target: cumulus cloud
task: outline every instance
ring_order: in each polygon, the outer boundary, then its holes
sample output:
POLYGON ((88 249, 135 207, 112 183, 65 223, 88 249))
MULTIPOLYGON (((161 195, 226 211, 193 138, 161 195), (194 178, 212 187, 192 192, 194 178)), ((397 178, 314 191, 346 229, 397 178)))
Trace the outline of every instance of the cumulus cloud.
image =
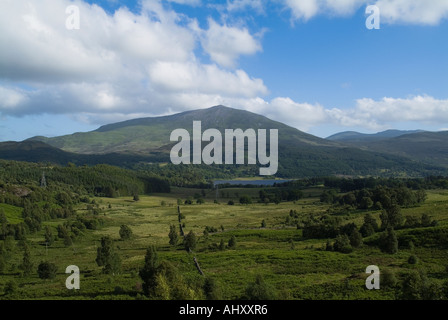
MULTIPOLYGON (((229 66, 234 67, 239 56, 258 52, 262 47, 248 30, 211 21, 208 30, 200 29, 196 21, 165 6, 158 0, 146 0, 141 2, 141 11, 136 13, 122 7, 111 14, 106 13, 101 7, 78 0, 43 0, 39 2, 21 0, 7 1, 0 2, 0 86, 0 114, 9 115, 41 114, 45 113, 62 114, 84 113, 89 115, 109 113, 114 114, 162 114, 168 111, 176 112, 185 109, 211 106, 218 97, 225 98, 230 96, 250 98, 266 94, 267 90, 261 79, 252 78, 243 70, 225 68, 229 66), (78 5, 80 14, 80 30, 70 30, 66 29, 66 8, 70 5, 78 5), (201 44, 215 63, 203 64, 195 54, 201 44), (221 37, 227 48, 222 47, 212 39, 213 35, 221 37), (202 97, 195 105, 189 104, 198 96, 202 97), (180 101, 181 96, 187 103, 180 101)), ((187 4, 199 4, 199 1, 175 1, 187 4)))
POLYGON ((295 20, 301 20, 306 21, 320 14, 336 15, 341 16, 352 14, 362 6, 375 5, 380 9, 382 22, 391 24, 398 23, 433 25, 439 24, 442 20, 448 18, 448 2, 444 0, 378 0, 374 1, 364 0, 285 0, 286 7, 291 10, 292 16, 295 20))
POLYGON ((251 55, 261 51, 261 46, 259 40, 249 33, 248 29, 244 28, 233 27, 225 25, 220 25, 212 19, 209 19, 209 29, 203 33, 203 36, 201 42, 204 49, 210 56, 213 61, 225 67, 233 67, 235 64, 238 57, 242 55, 251 55))

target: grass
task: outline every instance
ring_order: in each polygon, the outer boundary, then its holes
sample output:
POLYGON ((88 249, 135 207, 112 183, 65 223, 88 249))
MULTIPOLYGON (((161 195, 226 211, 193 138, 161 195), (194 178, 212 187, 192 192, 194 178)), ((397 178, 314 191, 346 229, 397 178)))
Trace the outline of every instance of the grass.
MULTIPOLYGON (((266 281, 276 288, 279 299, 395 299, 395 293, 391 290, 367 290, 364 285, 366 277, 365 270, 369 264, 393 270, 399 278, 414 268, 425 269, 429 277, 443 282, 448 279, 445 267, 448 263, 446 248, 432 243, 415 243, 416 249, 400 248, 399 253, 394 255, 385 254, 375 247, 365 245, 349 254, 325 251, 326 239, 303 240, 301 230, 284 225, 285 219, 291 209, 296 210, 301 216, 325 214, 329 206, 318 202, 318 198, 306 196, 318 192, 310 189, 305 193, 305 198, 295 202, 285 202, 278 204, 226 205, 227 201, 213 202, 215 194, 207 192, 205 204, 181 205, 181 211, 185 216, 185 232, 192 230, 200 237, 195 254, 205 274, 216 279, 220 286, 226 299, 238 299, 243 295, 246 287, 259 274, 263 275, 266 281), (237 240, 237 248, 221 251, 211 248, 222 240, 226 243, 234 235, 237 240), (218 232, 212 233, 206 238, 202 233, 206 225, 217 228, 218 232), (416 266, 408 265, 407 260, 413 252, 420 260, 416 266), (261 228, 261 220, 266 220, 267 228, 261 228), (292 238, 294 247, 289 243, 292 238)), ((192 256, 183 249, 181 244, 175 247, 168 245, 168 234, 171 223, 178 226, 177 199, 184 199, 197 193, 201 193, 201 189, 189 189, 173 188, 173 193, 148 196, 140 196, 138 203, 129 198, 95 198, 103 212, 99 216, 105 223, 97 230, 86 230, 83 236, 75 240, 73 247, 66 248, 60 239, 49 247, 45 247, 43 230, 30 236, 32 258, 36 269, 39 262, 47 260, 58 265, 58 276, 52 281, 40 280, 35 272, 30 276, 21 276, 18 267, 24 254, 17 241, 8 261, 8 266, 0 278, 0 299, 134 299, 141 291, 138 270, 143 264, 146 248, 151 245, 158 245, 159 257, 172 262, 186 278, 196 282, 202 279, 195 268, 192 256), (95 262, 96 252, 100 239, 105 235, 113 237, 123 264, 123 274, 112 276, 103 274, 95 262), (81 269, 81 291, 70 291, 65 288, 65 267, 75 264, 81 269), (122 224, 128 224, 133 232, 132 240, 124 241, 119 240, 119 229, 122 224), (15 295, 9 296, 2 295, 6 283, 14 278, 19 288, 15 295)), ((447 191, 430 191, 427 202, 419 207, 403 209, 403 216, 427 213, 439 221, 438 227, 397 231, 398 236, 412 235, 422 240, 435 232, 446 232, 448 224, 448 195, 447 191)), ((342 217, 345 223, 355 222, 359 227, 366 212, 352 212, 342 217)), ((257 195, 259 189, 247 189, 233 188, 224 190, 229 193, 231 199, 237 200, 235 193, 257 195)), ((1 204, 8 218, 20 222, 20 209, 1 204)), ((63 223, 64 219, 43 222, 53 228, 55 235, 57 225, 63 223)), ((84 203, 78 207, 78 213, 87 214, 84 203)), ((379 211, 372 211, 373 216, 378 217, 379 211)))

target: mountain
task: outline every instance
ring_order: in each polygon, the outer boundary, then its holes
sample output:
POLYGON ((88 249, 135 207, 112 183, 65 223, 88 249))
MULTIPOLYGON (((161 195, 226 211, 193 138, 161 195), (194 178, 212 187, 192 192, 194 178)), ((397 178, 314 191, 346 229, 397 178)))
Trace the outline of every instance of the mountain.
POLYGON ((421 130, 411 130, 407 131, 401 130, 388 130, 373 134, 365 134, 353 131, 349 131, 338 133, 326 138, 328 140, 333 141, 337 141, 347 143, 356 143, 368 141, 374 141, 391 138, 398 137, 407 134, 425 132, 421 130))
POLYGON ((386 153, 418 160, 427 163, 448 167, 448 131, 444 131, 440 132, 421 132, 402 135, 398 137, 375 141, 363 144, 364 149, 376 152, 386 153))
MULTIPOLYGON (((430 174, 442 174, 447 170, 435 164, 428 164, 395 154, 365 150, 336 141, 322 139, 254 113, 220 106, 207 109, 189 111, 169 116, 135 119, 103 126, 94 131, 51 138, 35 137, 14 145, 0 144, 0 158, 16 159, 32 161, 46 161, 60 163, 69 160, 77 164, 88 164, 103 163, 131 167, 136 164, 151 162, 170 162, 169 153, 175 142, 170 142, 170 135, 173 130, 181 128, 186 129, 191 133, 193 121, 202 121, 202 131, 211 128, 218 129, 223 135, 225 129, 278 129, 279 137, 279 162, 278 177, 308 177, 332 175, 358 176, 363 175, 386 176, 422 176, 430 174), (35 143, 34 147, 26 151, 28 143, 35 143)), ((219 172, 235 172, 237 166, 211 166, 219 172)))
POLYGON ((148 155, 157 150, 166 150, 166 147, 172 145, 169 139, 172 131, 179 128, 187 129, 191 135, 193 121, 201 121, 203 130, 211 128, 215 128, 223 133, 225 129, 240 128, 244 130, 248 128, 259 129, 279 129, 279 138, 294 144, 298 144, 322 146, 334 146, 335 143, 304 133, 298 130, 254 113, 230 108, 223 106, 217 106, 212 108, 185 112, 168 116, 136 119, 103 126, 94 131, 63 136, 53 138, 37 137, 32 137, 28 140, 41 141, 66 151, 87 154, 101 154, 115 152, 122 152, 148 155))

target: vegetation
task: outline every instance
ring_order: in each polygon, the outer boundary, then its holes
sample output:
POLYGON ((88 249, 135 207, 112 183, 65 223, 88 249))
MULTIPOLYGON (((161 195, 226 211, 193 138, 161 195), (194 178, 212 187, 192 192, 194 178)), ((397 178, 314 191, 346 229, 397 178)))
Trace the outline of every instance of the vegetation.
MULTIPOLYGON (((121 194, 111 198, 75 177, 77 173, 95 168, 63 167, 45 168, 47 184, 45 188, 40 185, 43 167, 24 164, 22 172, 11 162, 11 168, 0 166, 0 299, 313 299, 447 299, 448 231, 448 191, 443 188, 446 179, 442 177, 423 179, 342 179, 332 178, 306 179, 269 187, 226 187, 219 190, 222 201, 215 203, 216 190, 204 185, 199 188, 169 187, 169 193, 140 193, 139 201, 133 201, 133 185, 144 189, 139 173, 133 172, 129 179, 119 178, 112 189, 121 194), (378 264, 381 272, 381 290, 368 291, 365 287, 365 267, 378 264), (68 291, 64 285, 67 275, 63 272, 68 265, 77 265, 81 271, 81 290, 68 291), (53 181, 51 170, 67 176, 53 181), (183 201, 188 198, 205 200, 185 205, 183 201), (240 197, 251 198, 252 203, 240 204, 240 197), (288 198, 291 194, 301 195, 298 199, 288 198), (205 276, 197 271, 196 260, 205 276)), ((96 182, 112 181, 113 174, 96 182)), ((108 168, 114 173, 123 169, 108 168)))

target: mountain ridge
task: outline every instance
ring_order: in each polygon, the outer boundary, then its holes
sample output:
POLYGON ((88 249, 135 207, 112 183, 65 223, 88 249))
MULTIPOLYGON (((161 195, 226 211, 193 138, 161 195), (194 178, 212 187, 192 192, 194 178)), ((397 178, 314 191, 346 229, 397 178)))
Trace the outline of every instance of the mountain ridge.
MULTIPOLYGON (((39 136, 28 139, 22 143, 38 142, 48 144, 48 149, 44 152, 42 144, 27 151, 20 144, 13 147, 0 143, 0 158, 15 159, 13 158, 53 161, 57 157, 60 164, 69 160, 79 165, 103 163, 130 167, 141 164, 170 162, 170 151, 175 142, 169 141, 171 132, 182 127, 191 133, 193 121, 201 121, 203 131, 212 127, 223 133, 225 129, 278 129, 279 137, 278 143, 279 161, 278 177, 292 178, 336 175, 353 176, 416 176, 437 175, 446 172, 448 168, 434 163, 429 164, 412 158, 386 152, 371 151, 364 148, 317 137, 255 113, 221 106, 216 106, 212 108, 188 111, 168 116, 133 119, 102 126, 93 131, 51 138, 39 136)), ((217 169, 226 171, 226 165, 217 169)), ((234 165, 230 170, 234 172, 234 165)))

